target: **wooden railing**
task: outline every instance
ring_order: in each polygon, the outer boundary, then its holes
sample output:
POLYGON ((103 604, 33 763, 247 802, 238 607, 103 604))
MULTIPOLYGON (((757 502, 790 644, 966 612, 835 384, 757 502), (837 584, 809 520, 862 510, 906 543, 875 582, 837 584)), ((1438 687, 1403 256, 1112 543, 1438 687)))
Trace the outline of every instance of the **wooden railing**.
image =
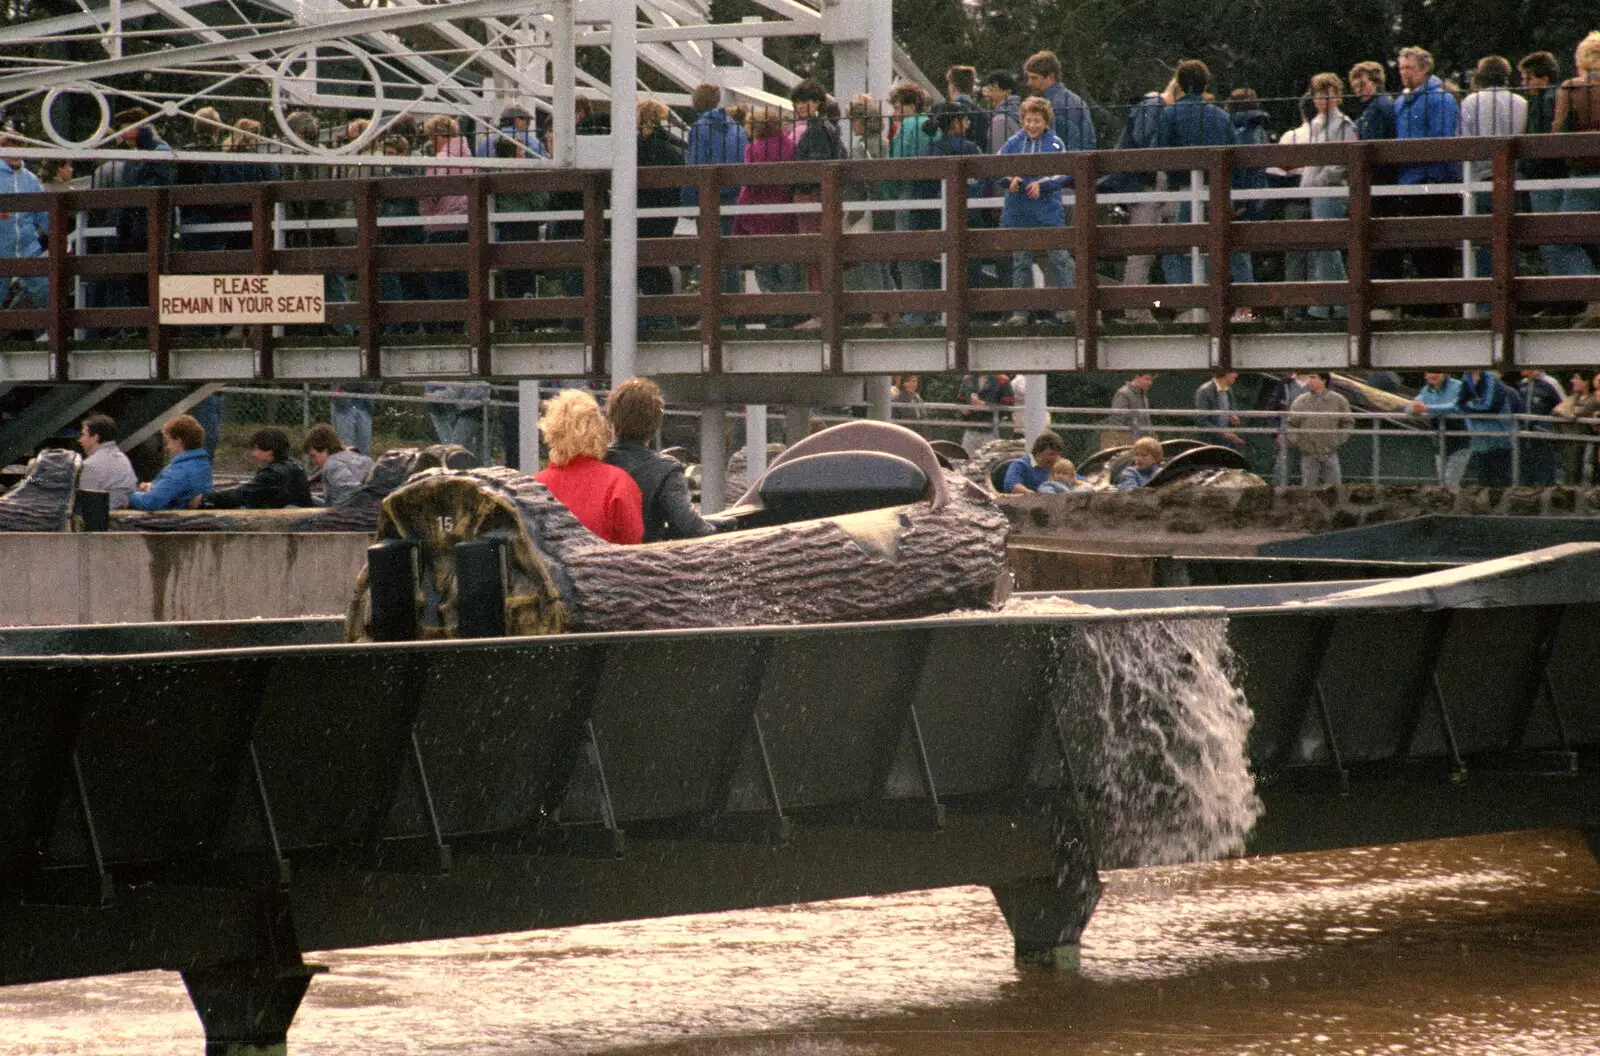
MULTIPOLYGON (((701 208, 672 211, 693 218, 696 236, 640 239, 639 267, 699 268, 698 291, 639 297, 638 317, 693 320, 707 373, 723 370, 722 349, 741 321, 782 316, 815 318, 819 373, 842 372, 841 342, 856 320, 875 314, 935 313, 953 370, 966 370, 974 314, 1046 310, 1073 312, 1072 347, 1061 368, 1097 369, 1102 309, 1204 309, 1215 364, 1231 362, 1234 309, 1344 305, 1353 364, 1369 365, 1374 308, 1485 304, 1501 365, 1515 366, 1518 309, 1551 302, 1600 302, 1600 277, 1515 275, 1518 246, 1600 243, 1600 213, 1519 213, 1518 159, 1600 159, 1600 134, 1322 144, 641 169, 641 191, 697 188, 701 208), (1294 189, 1253 193, 1230 188, 1233 171, 1316 164, 1348 167, 1348 219, 1238 221, 1233 210, 1251 197, 1301 197, 1294 189), (1374 202, 1397 193, 1445 193, 1460 211, 1463 184, 1400 188, 1373 183, 1374 171, 1403 164, 1490 161, 1491 210, 1475 215, 1375 216, 1374 202), (968 181, 1064 173, 1071 223, 1059 228, 979 228, 968 224, 968 209, 996 207, 970 199, 968 181), (790 207, 818 216, 817 233, 723 235, 724 214, 719 189, 756 182, 816 189, 820 203, 790 207), (1465 241, 1490 247, 1492 276, 1375 281, 1369 272, 1375 251, 1461 246, 1465 241), (1066 248, 1078 263, 1076 285, 1068 290, 968 287, 967 262, 1066 248), (1350 278, 1345 282, 1232 283, 1226 262, 1232 252, 1295 253, 1342 250, 1350 278), (1119 286, 1082 263, 1145 254, 1189 253, 1196 245, 1213 261, 1208 280, 1187 285, 1119 286), (938 230, 846 232, 846 212, 917 210, 917 201, 860 200, 852 193, 885 182, 919 182, 938 191, 919 207, 943 213, 938 230), (846 269, 871 261, 943 261, 941 289, 845 290, 846 269), (820 278, 818 289, 779 293, 725 293, 716 277, 725 265, 813 265, 820 278), (1194 201, 1206 215, 1199 222, 1130 226, 1102 215, 1102 206, 1139 200, 1194 201), (1178 189, 1139 195, 1101 195, 1096 181, 1111 172, 1173 172, 1178 189)), ((603 374, 608 314, 607 171, 538 170, 443 177, 415 176, 5 196, 6 209, 48 211, 52 228, 45 257, 0 261, 0 275, 48 277, 50 308, 0 312, 0 330, 42 329, 57 378, 66 378, 70 351, 105 346, 74 335, 113 328, 143 329, 154 378, 167 378, 172 343, 192 340, 177 328, 157 326, 151 307, 79 307, 72 296, 80 284, 130 276, 153 300, 159 274, 318 273, 350 277, 347 301, 328 304, 328 326, 361 349, 364 372, 381 375, 380 349, 406 327, 457 323, 477 374, 490 374, 493 343, 527 339, 526 325, 565 328, 588 349, 590 370, 603 374), (431 230, 422 219, 386 217, 383 202, 465 194, 467 238, 456 244, 398 244, 390 232, 431 230), (249 248, 196 252, 179 237, 196 210, 228 204, 249 206, 249 248), (92 233, 90 217, 117 210, 143 210, 150 237, 141 252, 74 252, 75 231, 92 233), (453 301, 383 300, 380 275, 464 270, 468 297, 453 301), (497 297, 493 273, 518 270, 581 275, 580 295, 497 297), (491 207, 497 197, 532 193, 567 195, 569 209, 522 215, 491 207), (491 234, 504 223, 539 223, 573 225, 531 241, 497 241, 491 234)), ((304 336, 255 326, 243 338, 254 346, 257 376, 273 377, 273 348, 304 336)), ((1578 186, 1600 186, 1600 171, 1575 176, 1578 186)))

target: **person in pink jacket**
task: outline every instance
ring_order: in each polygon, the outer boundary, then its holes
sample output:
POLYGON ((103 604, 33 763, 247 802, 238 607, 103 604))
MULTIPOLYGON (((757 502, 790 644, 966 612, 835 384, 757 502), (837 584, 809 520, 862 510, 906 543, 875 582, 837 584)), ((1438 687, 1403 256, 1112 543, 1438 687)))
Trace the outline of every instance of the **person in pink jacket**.
MULTIPOLYGON (((463 193, 418 198, 418 211, 423 218, 436 218, 424 227, 426 244, 458 244, 467 242, 467 196, 463 193)), ((460 134, 457 121, 447 115, 431 115, 424 123, 423 130, 435 158, 472 157, 471 145, 460 134)), ((469 294, 466 271, 427 272, 423 277, 426 300, 465 300, 469 294)), ((429 178, 471 175, 473 169, 444 165, 429 165, 424 172, 429 178)), ((429 330, 461 330, 461 322, 427 324, 429 330)))
MULTIPOLYGON (((782 112, 775 107, 759 106, 752 109, 746 126, 750 142, 745 150, 744 160, 748 164, 785 162, 794 160, 794 138, 785 130, 782 112)), ((797 233, 798 227, 794 213, 778 212, 767 214, 744 214, 734 217, 734 235, 780 235, 797 233)), ((761 291, 767 293, 791 292, 800 289, 800 270, 796 264, 754 264, 756 281, 761 291)), ((787 204, 793 202, 793 186, 786 184, 748 185, 741 188, 736 203, 741 206, 787 204)), ((781 318, 768 321, 769 326, 792 325, 793 320, 781 318)))

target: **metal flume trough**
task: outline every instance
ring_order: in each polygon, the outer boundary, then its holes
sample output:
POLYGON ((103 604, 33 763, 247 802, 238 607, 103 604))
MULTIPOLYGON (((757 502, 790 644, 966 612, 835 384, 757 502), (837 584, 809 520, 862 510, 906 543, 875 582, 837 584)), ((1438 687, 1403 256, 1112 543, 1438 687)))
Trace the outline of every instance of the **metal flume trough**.
MULTIPOLYGON (((1073 594, 1096 609, 1063 609, 1056 599, 1024 595, 1007 611, 893 622, 354 645, 298 644, 333 633, 333 621, 0 633, 6 655, 0 657, 0 984, 153 968, 183 971, 212 1044, 280 1045, 312 971, 302 951, 968 884, 992 887, 1026 958, 1070 952, 1096 901, 1096 868, 1141 864, 1141 852, 1101 847, 1107 801, 1094 784, 1091 715, 1123 699, 1115 671, 1096 696, 1066 673, 1098 642, 1224 619, 1254 720, 1247 751, 1265 809, 1248 849, 1269 852, 1553 825, 1590 827, 1600 815, 1600 709, 1589 673, 1600 622, 1600 544, 1576 544, 1404 580, 1073 594)), ((1201 657, 1149 657, 1186 668, 1201 657)))

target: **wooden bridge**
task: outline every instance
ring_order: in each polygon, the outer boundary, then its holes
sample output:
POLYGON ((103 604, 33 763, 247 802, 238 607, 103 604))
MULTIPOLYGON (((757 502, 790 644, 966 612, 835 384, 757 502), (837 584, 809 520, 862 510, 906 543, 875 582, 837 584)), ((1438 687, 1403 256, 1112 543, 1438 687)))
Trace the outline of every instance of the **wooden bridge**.
MULTIPOLYGON (((702 207, 639 209, 640 216, 688 219, 696 237, 639 238, 638 265, 715 276, 724 266, 803 265, 815 270, 816 288, 780 293, 726 292, 714 281, 637 298, 637 318, 669 321, 628 341, 637 372, 677 379, 707 393, 743 380, 980 370, 1028 373, 1065 370, 1491 367, 1600 365, 1600 333, 1532 312, 1563 302, 1600 302, 1600 277, 1517 275, 1517 251, 1543 244, 1600 243, 1600 213, 1530 213, 1518 192, 1600 184, 1600 176, 1558 181, 1515 179, 1518 159, 1600 157, 1600 134, 1099 152, 1030 157, 992 156, 762 165, 761 184, 813 188, 816 201, 784 206, 720 206, 717 190, 754 179, 751 165, 641 169, 642 191, 696 188, 702 207), (1307 253, 1343 250, 1350 278, 1344 282, 1233 282, 1225 266, 1189 285, 1121 285, 1112 277, 1129 254, 1185 254, 1220 262, 1233 253, 1307 253), (970 181, 1068 172, 1069 225, 1061 228, 982 228, 971 223, 1000 199, 970 196, 970 181), (1064 248, 1080 263, 1071 289, 1009 289, 969 284, 969 263, 1064 248), (1431 247, 1459 249, 1465 278, 1373 279, 1373 254, 1431 247), (846 272, 865 261, 930 261, 940 266, 938 289, 847 290, 846 272), (1231 189, 1234 169, 1347 165, 1348 188, 1231 189), (1492 164, 1490 180, 1419 187, 1374 183, 1373 174, 1389 166, 1476 160, 1492 164), (1250 200, 1347 196, 1348 219, 1240 221, 1234 212, 1250 200), (785 211, 812 218, 805 233, 758 236, 723 234, 729 214, 785 211), (1195 222, 1127 226, 1106 208, 1144 200, 1187 203, 1195 222), (846 214, 918 211, 939 221, 931 230, 846 231, 846 214), (1107 173, 1159 171, 1181 189, 1129 194, 1100 194, 1096 181, 1107 173), (1235 324, 1236 308, 1264 310, 1341 305, 1348 318, 1235 324), (1204 311, 1204 323, 1127 326, 1115 313, 1152 308, 1204 311), (1394 216, 1381 204, 1402 195, 1443 196, 1453 216, 1394 216), (1071 313, 1069 325, 993 328, 980 318, 1026 310, 1071 313), (926 313, 935 325, 868 328, 869 315, 926 313), (921 189, 915 201, 867 197, 880 180, 921 189), (781 316, 815 320, 807 330, 751 326, 781 316), (1472 247, 1488 247, 1493 274, 1474 275, 1472 247), (1397 309, 1437 313, 1438 317, 1385 319, 1397 309)), ((555 377, 605 374, 611 371, 607 171, 542 169, 475 175, 337 179, 11 196, 10 208, 48 210, 52 232, 46 257, 0 262, 10 276, 48 276, 50 308, 0 313, 6 329, 38 329, 44 340, 0 345, 0 382, 122 382, 444 376, 555 377), (151 307, 86 307, 83 287, 121 278, 154 295, 159 275, 273 273, 334 275, 325 327, 251 328, 241 337, 156 324, 151 307), (90 218, 107 210, 143 210, 150 235, 144 252, 81 252, 90 218), (394 215, 392 203, 457 193, 467 198, 463 242, 423 244, 426 218, 394 215), (385 300, 384 275, 465 271, 464 300, 385 300), (250 220, 228 225, 248 248, 202 251, 187 248, 195 211, 230 204, 248 209, 250 220), (520 214, 503 208, 505 197, 536 192, 567 196, 567 208, 520 214), (503 277, 520 272, 544 275, 539 296, 507 296, 503 277), (545 220, 559 237, 518 240, 545 220)))

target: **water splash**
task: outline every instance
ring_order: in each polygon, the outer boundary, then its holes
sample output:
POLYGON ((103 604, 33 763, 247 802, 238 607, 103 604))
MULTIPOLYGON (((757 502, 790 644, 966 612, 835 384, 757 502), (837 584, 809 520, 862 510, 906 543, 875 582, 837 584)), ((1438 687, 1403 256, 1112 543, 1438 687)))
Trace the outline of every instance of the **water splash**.
POLYGON ((1233 653, 1227 641, 1227 621, 1142 619, 1078 625, 1056 638, 1059 713, 1072 753, 1073 774, 1090 808, 1102 868, 1201 861, 1243 853, 1246 838, 1263 810, 1248 763, 1247 742, 1253 715, 1235 682, 1233 653))

